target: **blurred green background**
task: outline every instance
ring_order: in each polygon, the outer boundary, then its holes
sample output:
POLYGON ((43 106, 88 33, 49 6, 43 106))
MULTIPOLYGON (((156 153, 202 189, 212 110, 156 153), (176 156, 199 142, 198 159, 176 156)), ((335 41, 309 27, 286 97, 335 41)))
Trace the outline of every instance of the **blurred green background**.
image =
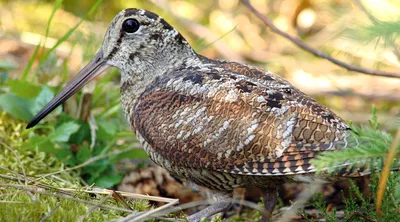
MULTIPOLYGON (((114 69, 98 78, 54 112, 33 129, 24 130, 26 124, 61 88, 66 81, 76 74, 95 53, 99 48, 108 25, 117 12, 125 8, 143 8, 161 15, 185 37, 196 51, 211 58, 231 60, 257 65, 285 77, 294 85, 331 109, 344 119, 359 124, 366 124, 371 115, 371 106, 375 104, 379 122, 384 130, 391 133, 400 125, 400 79, 376 77, 347 71, 325 60, 313 56, 272 32, 238 0, 164 0, 142 1, 106 0, 101 1, 89 0, 42 1, 36 0, 0 0, 0 146, 2 150, 0 154, 1 169, 0 173, 23 172, 31 176, 41 176, 50 184, 57 184, 49 174, 57 174, 62 180, 61 187, 78 187, 95 184, 101 187, 111 188, 119 185, 128 171, 150 165, 146 155, 137 142, 122 114, 119 99, 119 72, 114 69), (17 150, 17 157, 11 150, 17 150), (19 161, 25 164, 15 164, 19 161)), ((400 24, 400 1, 356 0, 251 0, 252 4, 262 13, 270 18, 279 29, 299 38, 307 44, 345 62, 362 67, 396 72, 400 71, 400 48, 399 44, 400 24)), ((15 215, 18 216, 21 209, 15 207, 15 215)))

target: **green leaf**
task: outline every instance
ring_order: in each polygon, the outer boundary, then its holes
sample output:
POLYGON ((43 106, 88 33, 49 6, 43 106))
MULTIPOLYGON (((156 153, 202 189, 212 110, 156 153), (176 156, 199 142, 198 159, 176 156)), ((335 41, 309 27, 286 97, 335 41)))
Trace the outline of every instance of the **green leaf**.
POLYGON ((72 122, 67 122, 62 124, 55 129, 55 132, 48 136, 50 137, 52 141, 61 142, 67 142, 72 134, 73 134, 79 130, 80 126, 80 125, 71 121, 72 122))
POLYGON ((30 113, 30 108, 32 105, 32 101, 17 96, 11 93, 6 94, 0 95, 0 108, 16 118, 26 121, 29 121, 33 116, 31 112, 30 113))
POLYGON ((86 144, 84 144, 78 151, 76 157, 78 161, 78 163, 83 163, 87 161, 87 160, 91 158, 92 154, 90 149, 88 145, 86 144))
POLYGON ((67 144, 60 144, 62 148, 57 150, 55 154, 56 157, 61 160, 66 164, 64 165, 70 166, 74 166, 76 165, 76 161, 75 160, 74 155, 71 150, 69 145, 67 144))
POLYGON ((16 95, 23 98, 29 99, 34 98, 39 95, 40 91, 41 91, 41 87, 37 85, 35 85, 29 82, 21 80, 16 79, 16 80, 9 79, 7 82, 7 83, 10 87, 10 91, 16 95))
POLYGON ((72 144, 81 144, 85 141, 91 142, 91 136, 90 127, 88 123, 84 121, 80 120, 75 120, 74 122, 78 123, 80 126, 79 130, 70 137, 69 142, 72 144))
POLYGON ((107 121, 103 119, 96 120, 99 127, 97 132, 97 136, 98 140, 103 141, 109 141, 115 138, 117 130, 118 125, 114 122, 114 123, 107 121))
POLYGON ((123 176, 124 175, 107 175, 109 176, 105 176, 98 178, 95 182, 96 186, 97 186, 105 188, 110 188, 117 184, 122 180, 123 176))
POLYGON ((98 123, 99 127, 103 128, 106 133, 110 135, 115 135, 115 134, 117 130, 117 125, 114 123, 109 122, 104 120, 100 120, 96 123, 98 123))
POLYGON ((31 111, 31 113, 35 114, 39 112, 54 96, 54 94, 49 87, 45 86, 43 86, 42 89, 39 94, 34 100, 33 104, 30 109, 31 111))
POLYGON ((55 153, 57 152, 56 145, 51 141, 50 141, 48 137, 46 137, 38 135, 32 135, 34 136, 30 137, 26 144, 24 144, 24 147, 30 149, 34 148, 33 149, 37 147, 38 150, 42 152, 51 153, 55 153))
POLYGON ((94 183, 107 169, 110 165, 109 161, 106 159, 102 159, 97 161, 96 162, 84 167, 82 170, 82 173, 87 176, 86 179, 87 177, 86 181, 90 184, 94 183))

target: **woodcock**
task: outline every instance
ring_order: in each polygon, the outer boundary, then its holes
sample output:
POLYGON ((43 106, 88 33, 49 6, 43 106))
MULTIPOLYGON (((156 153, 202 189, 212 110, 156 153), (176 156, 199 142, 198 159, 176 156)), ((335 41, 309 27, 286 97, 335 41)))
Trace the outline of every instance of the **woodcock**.
MULTIPOLYGON (((201 211, 188 217, 189 221, 196 221, 228 209, 231 205, 232 189, 239 187, 256 187, 262 190, 267 214, 263 215, 262 221, 268 221, 277 201, 277 189, 284 182, 297 182, 306 177, 312 180, 315 167, 309 162, 321 152, 337 150, 347 146, 346 138, 350 135, 348 125, 340 118, 327 108, 321 105, 280 77, 262 69, 240 63, 209 59, 196 53, 180 33, 159 16, 151 12, 140 9, 127 9, 120 12, 112 21, 106 33, 102 47, 95 56, 36 116, 26 128, 33 127, 44 117, 94 78, 111 66, 117 67, 121 72, 121 100, 124 113, 135 134, 143 147, 153 161, 167 170, 174 176, 185 179, 208 188, 214 195, 215 203, 201 211)), ((355 176, 354 174, 344 173, 339 176, 355 176)))

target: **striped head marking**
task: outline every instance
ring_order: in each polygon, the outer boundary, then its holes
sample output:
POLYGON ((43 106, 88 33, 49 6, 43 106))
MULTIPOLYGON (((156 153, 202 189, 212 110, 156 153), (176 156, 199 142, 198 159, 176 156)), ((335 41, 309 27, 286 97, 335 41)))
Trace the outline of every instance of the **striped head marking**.
POLYGON ((147 62, 152 59, 156 59, 160 52, 166 48, 169 50, 174 50, 175 48, 190 47, 182 35, 162 18, 154 13, 140 9, 125 9, 115 16, 108 29, 105 36, 102 48, 104 55, 110 65, 123 69, 128 64, 136 65, 131 63, 147 62))

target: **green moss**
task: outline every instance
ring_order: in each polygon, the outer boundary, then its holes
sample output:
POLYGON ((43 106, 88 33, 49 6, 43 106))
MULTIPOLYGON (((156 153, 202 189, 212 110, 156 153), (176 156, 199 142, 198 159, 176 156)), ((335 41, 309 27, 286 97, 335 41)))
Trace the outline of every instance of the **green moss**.
POLYGON ((44 217, 49 214, 48 219, 52 221, 77 221, 79 217, 83 215, 87 212, 88 208, 83 204, 76 203, 75 201, 49 196, 37 194, 30 196, 24 191, 16 189, 7 189, 6 194, 1 198, 3 203, 0 203, 0 218, 6 219, 10 221, 40 221, 44 217))
MULTIPOLYGON (((29 140, 29 131, 23 130, 26 123, 14 119, 9 115, 0 111, 0 221, 39 221, 44 218, 48 221, 76 221, 83 219, 86 221, 105 221, 126 216, 130 213, 116 209, 124 209, 116 200, 110 197, 104 201, 105 195, 92 195, 78 190, 87 188, 81 185, 80 178, 77 173, 70 171, 64 171, 53 176, 41 177, 37 177, 39 175, 57 172, 64 169, 63 163, 52 155, 30 149, 26 149, 23 145, 29 140), (78 189, 72 194, 68 195, 57 193, 57 188, 73 188, 78 189), (6 179, 10 177, 24 179, 25 175, 29 178, 27 185, 22 179, 21 181, 6 179), (45 189, 39 188, 44 185, 50 186, 50 189, 45 189)), ((133 210, 142 211, 149 209, 149 203, 145 200, 132 200, 127 202, 133 210)))
MULTIPOLYGON (((15 177, 19 176, 4 169, 5 168, 12 171, 31 176, 56 172, 64 169, 63 163, 53 156, 36 150, 24 148, 23 144, 29 140, 28 135, 29 131, 24 131, 26 123, 22 121, 14 119, 14 118, 4 112, 0 112, 0 164, 1 162, 0 174, 3 174, 15 177)), ((71 188, 75 188, 79 187, 80 181, 76 174, 64 172, 57 175, 58 181, 55 182, 47 178, 43 178, 41 182, 45 182, 62 187, 68 186, 71 188)))
MULTIPOLYGON (((81 218, 83 218, 87 221, 106 221, 127 216, 129 213, 116 210, 103 209, 99 207, 78 202, 77 200, 71 200, 50 195, 33 193, 29 194, 23 190, 11 188, 0 189, 1 196, 0 207, 0 217, 2 221, 39 221, 45 217, 49 221, 77 221, 81 218)), ((129 204, 135 209, 144 210, 148 208, 148 201, 134 201, 134 204, 129 204)), ((111 197, 110 199, 102 204, 112 207, 119 207, 111 197)), ((92 198, 86 195, 86 199, 80 199, 97 203, 101 202, 99 198, 92 198)))

